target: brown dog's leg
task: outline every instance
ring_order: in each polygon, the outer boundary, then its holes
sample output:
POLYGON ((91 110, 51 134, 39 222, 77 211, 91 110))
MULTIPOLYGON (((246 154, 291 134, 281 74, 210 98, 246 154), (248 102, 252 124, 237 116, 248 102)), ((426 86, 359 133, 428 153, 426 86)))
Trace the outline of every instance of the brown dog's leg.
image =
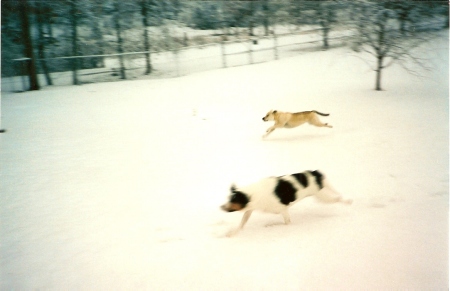
POLYGON ((263 138, 267 137, 268 135, 276 129, 279 128, 281 128, 285 125, 281 124, 277 124, 277 123, 275 124, 271 127, 266 130, 266 134, 262 136, 264 137, 263 138))
POLYGON ((274 131, 276 128, 277 127, 273 126, 271 127, 266 130, 266 134, 263 135, 263 138, 267 137, 270 133, 274 131))
POLYGON ((325 127, 332 128, 332 126, 327 123, 322 123, 316 115, 308 122, 312 125, 319 127, 325 127))

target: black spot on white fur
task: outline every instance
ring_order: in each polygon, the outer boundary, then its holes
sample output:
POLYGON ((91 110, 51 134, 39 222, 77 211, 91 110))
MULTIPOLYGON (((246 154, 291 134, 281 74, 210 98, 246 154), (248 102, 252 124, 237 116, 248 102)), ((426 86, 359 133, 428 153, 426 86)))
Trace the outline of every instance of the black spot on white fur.
POLYGON ((290 182, 284 180, 278 179, 278 181, 277 186, 276 186, 274 191, 276 195, 279 199, 282 204, 287 205, 296 200, 296 193, 297 191, 290 182))
POLYGON ((243 206, 241 207, 244 208, 245 208, 249 201, 249 196, 244 193, 240 191, 238 191, 232 188, 232 194, 229 201, 231 203, 235 203, 243 206))
POLYGON ((317 184, 320 190, 321 189, 323 188, 323 178, 324 178, 322 174, 319 171, 315 170, 317 171, 312 171, 311 173, 315 178, 317 184))
POLYGON ((295 173, 297 174, 292 174, 293 177, 294 175, 294 177, 304 188, 308 187, 308 180, 305 174, 301 173, 295 173))

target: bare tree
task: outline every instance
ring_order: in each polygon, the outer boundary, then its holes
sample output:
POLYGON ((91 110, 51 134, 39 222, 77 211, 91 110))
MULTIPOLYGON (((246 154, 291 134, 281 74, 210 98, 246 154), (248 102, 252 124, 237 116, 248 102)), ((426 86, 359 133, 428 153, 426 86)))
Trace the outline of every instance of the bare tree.
POLYGON ((405 35, 402 31, 401 26, 398 25, 398 16, 394 10, 389 8, 388 2, 360 1, 355 6, 356 12, 353 23, 357 32, 353 48, 356 51, 362 51, 372 56, 375 60, 373 68, 376 73, 375 91, 382 90, 381 82, 382 78, 382 71, 394 63, 398 63, 410 72, 415 73, 408 69, 407 63, 410 62, 424 66, 419 57, 414 55, 413 50, 420 45, 427 41, 429 34, 427 36, 416 34, 405 35))
POLYGON ((321 28, 322 34, 323 45, 323 49, 328 49, 329 45, 329 34, 332 28, 332 24, 336 22, 336 13, 335 9, 338 7, 333 2, 325 1, 320 1, 315 4, 314 10, 315 12, 315 16, 321 28))
MULTIPOLYGON (((105 51, 105 43, 103 35, 104 31, 103 30, 103 14, 105 6, 105 1, 101 0, 90 0, 92 6, 88 8, 86 12, 89 14, 89 23, 91 27, 93 43, 95 44, 95 48, 92 48, 94 54, 103 55, 105 51)), ((91 64, 92 67, 97 68, 104 67, 105 65, 103 56, 99 56, 101 57, 96 57, 90 58, 91 64)))

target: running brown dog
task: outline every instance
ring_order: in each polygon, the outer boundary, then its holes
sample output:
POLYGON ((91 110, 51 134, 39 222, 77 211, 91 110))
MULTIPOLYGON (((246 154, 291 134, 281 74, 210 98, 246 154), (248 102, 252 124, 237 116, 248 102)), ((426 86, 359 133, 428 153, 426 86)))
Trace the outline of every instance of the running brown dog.
POLYGON ((315 110, 311 111, 297 112, 295 113, 283 112, 275 110, 270 110, 262 120, 265 121, 275 121, 275 123, 272 127, 268 128, 265 135, 263 135, 263 138, 268 136, 271 132, 278 128, 293 128, 307 122, 312 125, 319 127, 325 127, 332 128, 332 126, 326 123, 322 123, 319 119, 318 115, 325 116, 329 116, 329 114, 321 113, 315 110))

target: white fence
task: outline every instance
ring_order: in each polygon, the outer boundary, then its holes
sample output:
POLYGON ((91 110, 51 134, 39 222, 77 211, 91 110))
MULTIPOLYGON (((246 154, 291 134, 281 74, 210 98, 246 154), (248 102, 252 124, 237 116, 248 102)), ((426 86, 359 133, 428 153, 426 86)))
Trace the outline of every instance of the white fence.
MULTIPOLYGON (((79 70, 77 74, 80 84, 119 80, 119 57, 122 56, 125 64, 126 79, 147 78, 176 77, 196 72, 265 62, 281 58, 290 57, 309 50, 322 49, 322 36, 320 30, 310 30, 297 33, 247 39, 238 41, 231 41, 207 45, 187 47, 177 50, 162 52, 150 52, 152 69, 152 74, 145 76, 145 52, 137 52, 118 54, 62 57, 45 59, 49 62, 61 62, 76 58, 82 59, 103 57, 104 67, 100 68, 79 70)), ((8 92, 18 92, 27 90, 29 86, 27 77, 19 73, 17 77, 2 78, 1 90, 8 92)), ((350 36, 349 31, 332 31, 329 37, 329 47, 342 46, 350 36)), ((54 85, 72 85, 72 71, 50 73, 54 85)), ((27 59, 14 60, 14 66, 20 72, 27 59)), ((38 75, 40 85, 45 87, 46 81, 44 74, 38 75)))

